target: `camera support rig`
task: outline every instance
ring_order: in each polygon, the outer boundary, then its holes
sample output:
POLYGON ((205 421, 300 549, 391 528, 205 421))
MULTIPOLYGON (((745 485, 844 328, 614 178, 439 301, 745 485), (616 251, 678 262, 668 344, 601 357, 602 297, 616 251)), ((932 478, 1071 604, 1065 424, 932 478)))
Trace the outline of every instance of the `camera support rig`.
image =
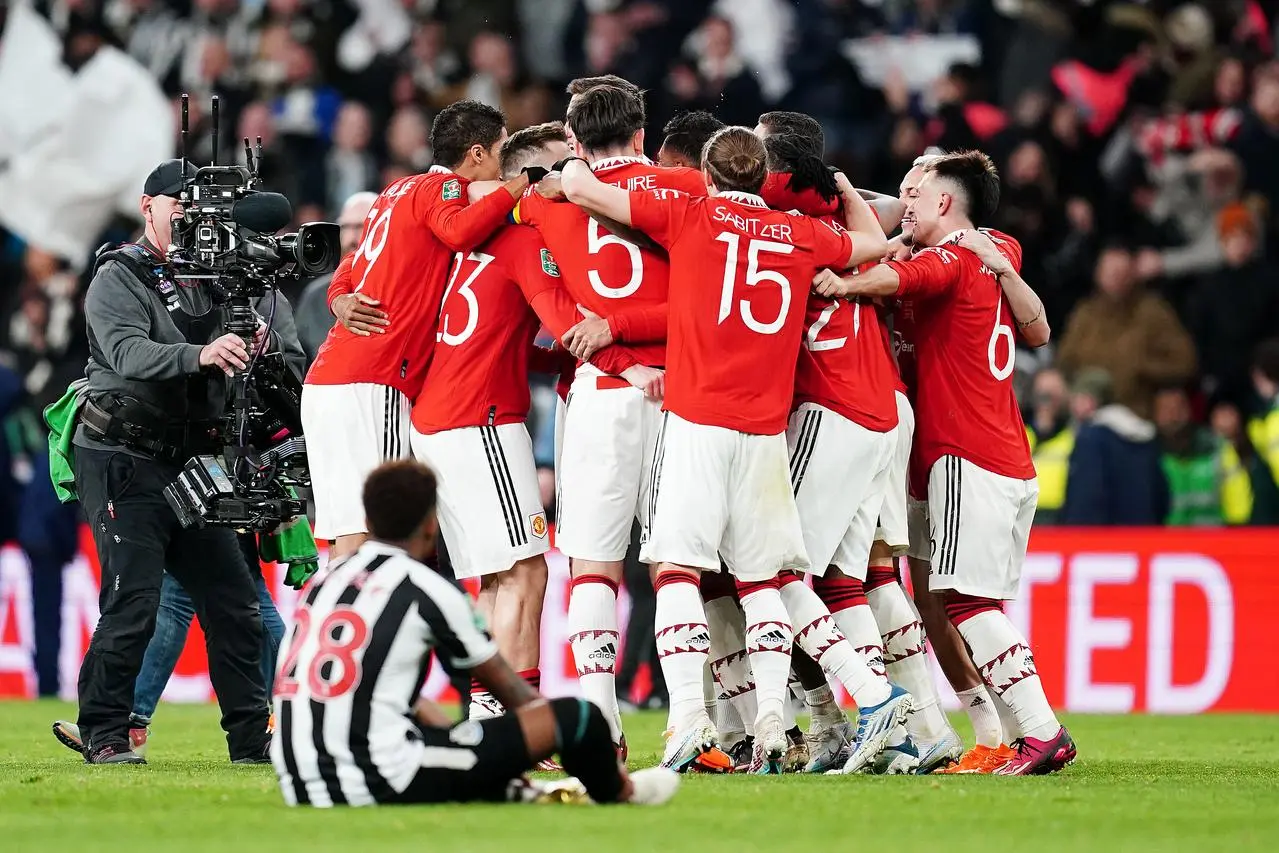
POLYGON ((187 178, 188 96, 182 95, 182 112, 183 216, 173 224, 174 239, 166 254, 178 280, 207 282, 224 317, 223 327, 243 340, 250 352, 249 365, 231 377, 222 454, 196 456, 187 462, 177 480, 165 489, 165 495, 183 527, 214 525, 261 532, 306 512, 306 502, 296 496, 295 487, 309 485, 300 414, 301 380, 289 369, 281 353, 258 352, 253 345, 260 327, 269 335, 274 319, 274 298, 268 317, 263 322, 253 304, 274 290, 278 279, 330 272, 337 263, 338 229, 333 223, 306 223, 294 234, 272 236, 292 220, 291 209, 283 195, 257 191, 262 151, 259 137, 255 156, 248 139, 244 139, 246 166, 217 166, 219 101, 214 95, 211 112, 214 162, 187 178))

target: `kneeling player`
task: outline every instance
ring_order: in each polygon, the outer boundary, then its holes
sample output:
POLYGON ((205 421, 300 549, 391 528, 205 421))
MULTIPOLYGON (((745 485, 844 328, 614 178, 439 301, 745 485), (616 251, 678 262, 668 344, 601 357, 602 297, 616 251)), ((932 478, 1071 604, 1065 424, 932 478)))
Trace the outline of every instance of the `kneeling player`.
POLYGON ((431 553, 436 532, 436 482, 429 469, 413 461, 386 463, 371 473, 362 492, 370 538, 349 559, 336 563, 314 580, 300 608, 275 684, 274 707, 278 724, 270 752, 286 803, 320 806, 538 799, 544 791, 522 775, 555 752, 581 784, 568 789, 598 802, 662 803, 673 795, 679 778, 661 768, 628 775, 618 764, 606 721, 596 706, 578 699, 545 700, 505 663, 463 594, 418 561, 431 553), (502 717, 453 725, 438 707, 424 700, 411 707, 425 680, 432 651, 456 669, 468 670, 513 713, 502 717))

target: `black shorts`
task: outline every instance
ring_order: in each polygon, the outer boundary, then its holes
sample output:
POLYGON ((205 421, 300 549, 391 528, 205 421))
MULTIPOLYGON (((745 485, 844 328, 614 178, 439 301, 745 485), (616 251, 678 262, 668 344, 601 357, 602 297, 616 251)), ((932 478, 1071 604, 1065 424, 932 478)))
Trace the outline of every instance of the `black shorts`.
POLYGON ((512 782, 533 768, 518 718, 513 713, 478 721, 466 721, 449 728, 419 728, 425 748, 421 766, 407 787, 391 802, 400 803, 425 803, 509 800, 512 782))

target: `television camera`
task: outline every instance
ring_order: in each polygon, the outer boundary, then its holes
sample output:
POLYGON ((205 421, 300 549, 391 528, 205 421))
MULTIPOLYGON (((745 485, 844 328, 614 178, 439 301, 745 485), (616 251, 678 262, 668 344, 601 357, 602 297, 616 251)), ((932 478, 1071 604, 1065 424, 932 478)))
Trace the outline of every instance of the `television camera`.
MULTIPOLYGON (((225 442, 219 454, 196 456, 187 462, 177 480, 165 488, 165 496, 183 527, 223 526, 262 532, 305 512, 306 502, 297 496, 297 487, 310 485, 300 413, 301 380, 287 367, 281 352, 258 353, 253 350, 254 335, 263 322, 269 332, 274 320, 274 299, 267 317, 261 319, 253 306, 285 279, 315 276, 335 269, 339 256, 339 229, 335 223, 314 222, 301 225, 295 233, 276 234, 292 221, 292 207, 282 194, 258 190, 263 141, 258 137, 255 151, 244 138, 245 166, 212 164, 187 171, 188 96, 182 95, 181 159, 184 172, 180 199, 184 213, 174 221, 167 256, 175 281, 206 281, 223 313, 225 330, 240 336, 252 352, 248 368, 232 376, 228 410, 220 433, 225 442)), ((214 95, 211 106, 213 159, 217 157, 219 98, 214 95)))

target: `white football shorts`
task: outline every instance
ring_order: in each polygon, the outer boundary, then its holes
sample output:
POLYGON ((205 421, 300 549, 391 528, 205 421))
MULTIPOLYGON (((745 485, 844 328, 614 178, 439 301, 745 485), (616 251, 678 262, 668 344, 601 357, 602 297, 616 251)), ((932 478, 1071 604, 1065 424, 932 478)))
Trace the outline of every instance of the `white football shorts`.
POLYGON ((623 560, 629 547, 634 520, 646 526, 651 463, 662 416, 660 402, 646 399, 641 391, 586 364, 579 368, 566 401, 557 478, 558 489, 556 546, 570 558, 609 562, 623 560))
POLYGON ((959 457, 947 455, 940 458, 929 471, 928 496, 931 536, 935 545, 929 576, 930 591, 953 590, 967 595, 1007 601, 1017 597, 1039 490, 1037 479, 1021 480, 998 475, 959 457))
POLYGON ((813 403, 803 403, 791 416, 787 437, 790 456, 790 476, 812 573, 821 576, 834 564, 846 575, 865 580, 870 552, 897 445, 895 429, 884 433, 871 431, 833 411, 813 403))
POLYGON ((307 384, 303 387, 300 409, 315 507, 314 536, 320 540, 333 540, 340 536, 367 532, 362 497, 364 480, 371 471, 385 461, 407 458, 410 454, 409 432, 411 403, 403 393, 389 386, 369 383, 338 385, 307 384))
POLYGON ((896 431, 896 446, 875 535, 876 541, 882 541, 893 549, 894 557, 906 553, 909 543, 909 534, 906 510, 906 503, 908 492, 908 472, 915 425, 913 410, 905 394, 898 390, 896 397, 899 421, 896 431))
POLYGON ((783 569, 808 570, 809 564, 804 548, 803 532, 790 484, 786 434, 756 435, 687 421, 670 412, 665 412, 653 462, 651 523, 640 556, 647 563, 666 562, 718 572, 721 557, 733 576, 746 582, 772 579, 783 569))
POLYGON ((426 434, 411 430, 413 455, 436 472, 440 530, 448 547, 456 578, 473 578, 507 571, 517 562, 549 551, 547 518, 541 502, 531 440, 524 422, 491 426, 467 427, 426 434))

